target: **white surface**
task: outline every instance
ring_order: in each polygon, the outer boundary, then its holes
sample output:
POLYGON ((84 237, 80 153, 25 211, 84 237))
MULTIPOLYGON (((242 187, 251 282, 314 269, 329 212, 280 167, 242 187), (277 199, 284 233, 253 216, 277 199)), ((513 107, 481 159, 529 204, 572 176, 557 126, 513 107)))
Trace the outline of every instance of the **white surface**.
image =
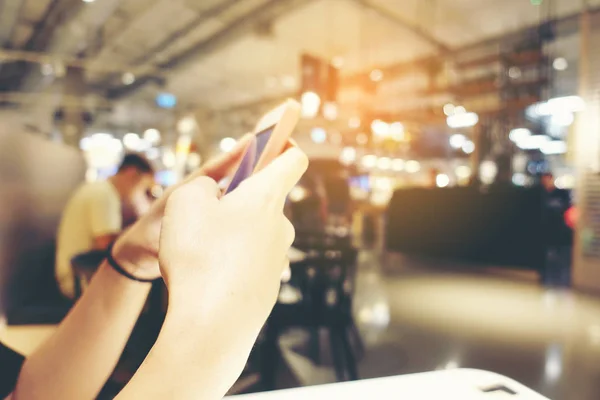
POLYGON ((345 399, 367 399, 378 400, 391 399, 414 400, 484 400, 488 399, 499 400, 549 400, 510 379, 494 373, 479 370, 461 369, 456 369, 419 374, 400 376, 301 388, 281 391, 240 396, 235 397, 241 400, 270 400, 274 399, 289 400, 303 399, 318 400, 345 399), (499 385, 503 385, 518 393, 512 396, 506 392, 485 393, 481 390, 499 385))

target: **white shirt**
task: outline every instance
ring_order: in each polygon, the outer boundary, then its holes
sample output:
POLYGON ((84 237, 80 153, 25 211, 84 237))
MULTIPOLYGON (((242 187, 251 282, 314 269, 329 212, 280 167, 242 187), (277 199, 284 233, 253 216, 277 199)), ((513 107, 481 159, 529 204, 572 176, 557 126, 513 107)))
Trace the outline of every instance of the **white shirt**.
POLYGON ((121 202, 119 194, 114 186, 108 181, 88 183, 78 188, 70 199, 63 212, 57 235, 57 243, 56 266, 55 274, 61 291, 65 296, 72 298, 74 294, 74 276, 71 265, 71 259, 75 256, 93 249, 94 238, 106 235, 118 234, 122 228, 121 202))

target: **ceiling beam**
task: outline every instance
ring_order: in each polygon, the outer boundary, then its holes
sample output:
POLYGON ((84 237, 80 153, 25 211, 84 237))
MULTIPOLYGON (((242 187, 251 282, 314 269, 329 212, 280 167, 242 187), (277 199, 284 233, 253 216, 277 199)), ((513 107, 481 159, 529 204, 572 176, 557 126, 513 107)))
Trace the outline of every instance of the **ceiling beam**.
MULTIPOLYGON (((202 40, 165 62, 159 64, 155 67, 162 73, 165 73, 182 68, 192 62, 197 62, 232 43, 253 31, 259 24, 273 21, 298 7, 307 5, 313 0, 269 0, 260 6, 228 23, 224 28, 206 39, 202 40)), ((142 88, 148 83, 151 77, 147 75, 139 78, 134 84, 127 86, 122 85, 108 89, 107 94, 108 98, 120 98, 132 94, 133 92, 142 88)))
POLYGON ((10 41, 15 28, 19 22, 21 10, 22 10, 24 2, 17 0, 0 0, 0 48, 6 47, 10 41))
POLYGON ((371 10, 380 16, 408 30, 418 37, 426 42, 436 49, 436 51, 442 54, 446 54, 450 51, 450 47, 436 38, 430 33, 425 30, 414 23, 409 21, 387 9, 376 4, 369 0, 353 0, 357 3, 364 7, 371 10))

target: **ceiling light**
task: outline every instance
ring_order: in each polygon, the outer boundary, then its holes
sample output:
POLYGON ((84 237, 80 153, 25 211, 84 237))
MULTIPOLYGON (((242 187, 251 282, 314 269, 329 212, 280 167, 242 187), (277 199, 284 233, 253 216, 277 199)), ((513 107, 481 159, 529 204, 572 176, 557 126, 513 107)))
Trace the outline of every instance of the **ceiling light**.
POLYGON ((325 129, 320 127, 316 127, 311 130, 311 138, 313 142, 319 144, 324 143, 327 139, 327 134, 325 129))
POLYGON ((445 105, 444 104, 443 110, 445 115, 448 116, 453 115, 455 112, 455 107, 453 104, 449 103, 445 105))
POLYGON ((374 82, 378 82, 382 80, 383 78, 383 72, 379 69, 374 69, 370 74, 370 79, 374 82))
POLYGON ((388 135, 390 131, 390 126, 386 122, 379 120, 374 120, 371 125, 371 130, 374 135, 379 137, 383 137, 388 135))
POLYGON ((134 83, 136 79, 135 75, 133 73, 129 72, 125 73, 124 73, 121 78, 123 84, 126 85, 130 85, 134 83))
POLYGON ((481 162, 479 171, 480 173, 480 177, 481 181, 485 184, 491 184, 495 180, 498 170, 497 164, 494 161, 488 160, 481 162))
POLYGON ((195 153, 191 153, 188 155, 187 162, 188 168, 193 169, 195 169, 199 167, 201 163, 201 156, 197 153, 193 152, 195 153))
POLYGON ((451 116, 447 117, 447 123, 449 127, 454 129, 459 128, 466 128, 475 126, 479 120, 478 114, 471 112, 467 113, 455 114, 451 116))
POLYGON ((462 149, 465 154, 472 154, 475 150, 475 146, 474 142, 470 141, 466 141, 462 146, 462 149))
POLYGON ((376 166, 377 162, 377 157, 374 155, 364 155, 361 161, 362 166, 366 168, 372 168, 376 166))
POLYGON ((415 173, 420 171, 421 167, 419 162, 415 160, 409 160, 411 161, 407 161, 405 165, 405 170, 410 173, 415 173))
POLYGON ((163 163, 164 166, 169 169, 174 167, 176 163, 176 158, 175 154, 172 149, 166 149, 163 153, 162 159, 163 163))
POLYGON ((153 145, 155 145, 159 143, 161 139, 161 135, 159 131, 157 129, 151 128, 145 131, 143 136, 145 140, 152 144, 153 145))
POLYGON ((128 133, 124 135, 123 139, 123 143, 128 150, 137 151, 139 150, 139 146, 141 139, 136 133, 128 133))
POLYGON ((302 116, 305 118, 314 118, 318 114, 321 104, 321 100, 320 96, 316 93, 311 91, 308 91, 303 93, 301 97, 302 111, 302 116))
POLYGON ((549 137, 545 135, 534 135, 532 136, 526 137, 516 143, 518 147, 524 150, 536 150, 541 148, 545 143, 550 141, 549 137))
POLYGON ((555 113, 552 115, 550 121, 552 125, 555 125, 561 127, 567 127, 573 124, 575 118, 573 113, 568 111, 562 111, 564 112, 555 113))
POLYGON ((462 114, 466 113, 466 111, 465 107, 461 106, 457 106, 455 107, 454 108, 454 113, 452 114, 462 114))
POLYGON ((392 165, 392 161, 390 158, 386 157, 382 157, 378 159, 377 163, 377 167, 382 170, 387 170, 391 169, 392 165))
POLYGON ((353 129, 357 129, 360 128, 361 124, 361 121, 359 117, 351 117, 348 122, 348 124, 349 128, 353 129))
POLYGON ((563 71, 567 69, 568 67, 568 61, 563 57, 557 57, 553 62, 553 68, 558 71, 563 71))
POLYGON ((159 158, 160 154, 160 152, 158 148, 150 148, 146 150, 146 157, 150 160, 155 160, 159 158))
POLYGON ((559 140, 553 141, 548 141, 542 144, 540 147, 541 152, 546 155, 554 155, 563 154, 567 152, 567 145, 565 141, 559 140))
POLYGON ((470 177, 472 172, 470 167, 464 165, 462 166, 458 166, 455 171, 456 176, 460 179, 466 179, 470 177))
POLYGON ((178 131, 183 134, 189 135, 191 134, 196 130, 197 126, 195 118, 191 116, 189 116, 181 119, 177 124, 178 131))
POLYGON ((438 174, 436 177, 436 183, 437 187, 442 188, 446 187, 449 185, 450 181, 450 179, 448 175, 444 174, 438 174))
POLYGON ((221 151, 226 153, 231 151, 235 146, 237 141, 234 138, 228 137, 224 138, 220 141, 220 146, 219 146, 221 151))
POLYGON ((404 170, 405 164, 404 160, 400 159, 394 159, 392 162, 392 169, 397 172, 404 170))
POLYGON ((517 143, 531 136, 531 132, 529 129, 523 128, 517 128, 510 131, 509 136, 510 140, 516 143, 517 143))
POLYGON ((42 75, 47 76, 52 76, 54 73, 54 69, 52 65, 53 64, 42 64, 40 68, 41 70, 42 75))
POLYGON ((517 79, 521 77, 522 76, 522 72, 520 68, 518 67, 510 67, 508 71, 508 74, 511 79, 517 79))
POLYGON ((340 160, 343 164, 348 165, 353 163, 356 159, 356 149, 352 147, 345 147, 342 151, 340 156, 340 160))
POLYGON ((468 139, 462 134, 454 134, 450 136, 449 141, 450 146, 454 149, 460 149, 466 141, 468 139))
POLYGON ((403 124, 399 122, 395 122, 389 125, 389 133, 394 140, 398 141, 402 141, 404 138, 405 129, 403 124))
POLYGON ((512 181, 514 185, 519 186, 525 186, 527 180, 525 174, 521 173, 515 173, 514 175, 513 173, 512 181))

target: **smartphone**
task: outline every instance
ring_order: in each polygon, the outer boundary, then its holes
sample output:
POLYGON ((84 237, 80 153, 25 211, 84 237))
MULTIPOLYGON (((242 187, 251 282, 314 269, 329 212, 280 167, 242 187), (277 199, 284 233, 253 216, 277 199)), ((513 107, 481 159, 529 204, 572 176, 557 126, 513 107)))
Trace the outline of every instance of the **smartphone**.
POLYGON ((254 132, 255 136, 248 146, 242 158, 225 191, 225 194, 229 193, 237 188, 242 182, 253 174, 259 171, 267 165, 284 151, 292 133, 298 123, 301 113, 301 105, 296 101, 291 99, 265 114, 259 121, 254 132))

